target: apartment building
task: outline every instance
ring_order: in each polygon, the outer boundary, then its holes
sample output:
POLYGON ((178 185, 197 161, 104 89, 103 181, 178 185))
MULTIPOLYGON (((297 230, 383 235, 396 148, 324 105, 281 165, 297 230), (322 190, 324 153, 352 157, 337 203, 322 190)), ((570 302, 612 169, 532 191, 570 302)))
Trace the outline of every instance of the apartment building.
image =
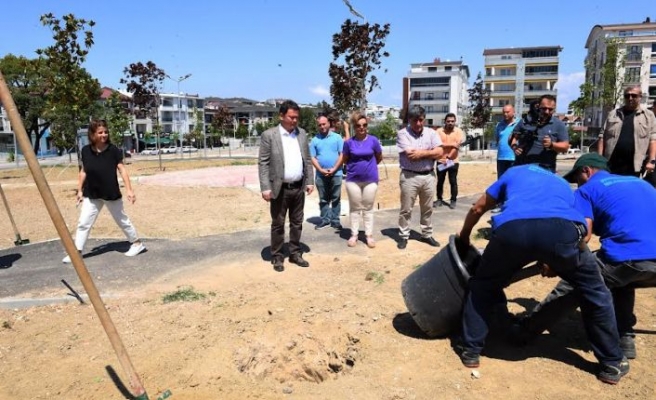
POLYGON ((556 84, 558 80, 559 62, 559 54, 563 48, 559 46, 542 46, 540 47, 530 47, 485 49, 483 53, 484 57, 485 73, 484 79, 485 87, 490 91, 492 119, 493 123, 499 121, 503 118, 502 113, 503 106, 510 104, 514 106, 518 116, 526 112, 531 101, 535 100, 546 94, 557 96, 556 84))
MULTIPOLYGON (((644 22, 638 23, 603 25, 595 25, 591 30, 585 46, 587 50, 586 65, 586 82, 591 82, 594 88, 590 107, 586 108, 585 117, 586 125, 597 129, 602 126, 608 112, 622 103, 622 99, 616 98, 617 104, 603 104, 601 97, 601 89, 603 78, 603 68, 607 58, 607 40, 612 39, 619 40, 618 65, 618 86, 624 87, 636 85, 640 86, 643 94, 642 101, 645 105, 651 105, 656 99, 656 25, 647 18, 644 22)), ((617 94, 621 94, 621 89, 617 94)))
POLYGON ((411 64, 410 72, 403 80, 403 106, 407 109, 415 105, 421 105, 426 111, 426 125, 431 126, 441 126, 447 113, 455 113, 458 123, 462 121, 468 105, 468 95, 467 91, 470 74, 469 67, 461 61, 443 61, 438 58, 432 62, 411 64))

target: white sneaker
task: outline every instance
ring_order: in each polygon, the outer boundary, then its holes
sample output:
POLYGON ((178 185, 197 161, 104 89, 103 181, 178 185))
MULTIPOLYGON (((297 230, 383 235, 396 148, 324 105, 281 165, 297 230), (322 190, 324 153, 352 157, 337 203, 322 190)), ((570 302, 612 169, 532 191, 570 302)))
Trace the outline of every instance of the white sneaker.
POLYGON ((70 256, 67 255, 67 256, 63 258, 62 262, 66 264, 71 263, 71 259, 70 256))
POLYGON ((130 248, 125 254, 126 256, 131 257, 135 256, 146 250, 145 246, 141 243, 137 244, 138 243, 133 243, 130 248))

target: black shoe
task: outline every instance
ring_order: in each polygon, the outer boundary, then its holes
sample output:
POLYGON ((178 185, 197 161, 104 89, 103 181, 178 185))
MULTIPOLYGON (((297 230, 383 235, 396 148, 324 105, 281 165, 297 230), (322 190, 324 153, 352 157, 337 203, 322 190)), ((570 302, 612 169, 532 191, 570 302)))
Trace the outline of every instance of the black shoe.
POLYGON ((277 258, 276 258, 272 260, 273 268, 275 271, 279 272, 283 272, 284 270, 284 266, 283 259, 277 258))
POLYGON ((330 225, 332 226, 331 227, 335 229, 336 230, 341 231, 343 228, 341 224, 339 223, 334 223, 330 225))
POLYGON ((320 223, 315 226, 315 230, 319 230, 327 227, 331 225, 330 224, 328 221, 323 221, 323 219, 320 223))
POLYGON ((401 238, 398 242, 397 244, 397 248, 402 250, 406 248, 407 244, 407 239, 401 238))
POLYGON ((456 207, 456 200, 451 200, 449 204, 449 208, 451 209, 455 209, 456 207))
POLYGON ((298 254, 294 254, 289 257, 289 262, 290 262, 299 266, 300 267, 309 267, 309 262, 303 259, 301 253, 296 253, 298 254))
POLYGON ((597 377, 601 381, 613 385, 619 383, 622 377, 628 373, 630 369, 629 363, 626 357, 620 362, 619 366, 614 366, 606 364, 601 364, 597 377))
POLYGON ((463 350, 459 355, 461 361, 464 366, 468 368, 478 368, 480 365, 480 356, 477 354, 470 352, 466 350, 463 350))
POLYGON ((430 246, 434 247, 438 247, 440 246, 439 242, 434 239, 433 237, 421 237, 420 241, 430 245, 430 246))
POLYGON ((623 351, 624 355, 627 359, 635 359, 637 355, 636 350, 634 338, 631 336, 620 336, 620 347, 623 351))
POLYGON ((440 199, 439 199, 433 202, 433 208, 441 207, 443 205, 443 201, 440 199))

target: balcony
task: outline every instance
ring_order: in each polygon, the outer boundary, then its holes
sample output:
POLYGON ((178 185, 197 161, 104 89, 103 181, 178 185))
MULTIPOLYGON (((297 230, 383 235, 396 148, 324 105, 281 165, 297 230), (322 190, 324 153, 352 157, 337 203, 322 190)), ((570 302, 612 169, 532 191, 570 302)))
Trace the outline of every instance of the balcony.
POLYGON ((642 54, 640 53, 630 53, 628 54, 627 54, 625 62, 628 64, 642 64, 642 54))
POLYGON ((486 75, 484 78, 484 82, 495 82, 504 81, 513 82, 517 79, 515 74, 511 75, 486 75))
POLYGON ((534 97, 539 97, 543 95, 551 95, 556 96, 557 91, 555 90, 540 89, 526 90, 525 88, 524 92, 525 96, 533 98, 534 97))
POLYGON ((534 80, 545 80, 547 79, 552 80, 556 80, 558 77, 558 72, 538 72, 536 73, 526 73, 525 76, 525 81, 534 80))

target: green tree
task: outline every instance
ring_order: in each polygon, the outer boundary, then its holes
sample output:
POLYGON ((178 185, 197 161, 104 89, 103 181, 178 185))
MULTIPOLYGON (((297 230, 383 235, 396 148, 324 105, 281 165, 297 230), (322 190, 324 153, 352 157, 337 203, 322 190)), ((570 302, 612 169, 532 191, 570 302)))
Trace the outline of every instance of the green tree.
POLYGON ((318 126, 316 120, 316 113, 314 108, 306 107, 301 107, 299 115, 299 119, 298 126, 306 131, 310 135, 315 134, 318 130, 318 126))
POLYGON ((114 90, 104 105, 104 113, 103 117, 107 121, 109 133, 112 143, 113 143, 123 149, 123 138, 124 132, 128 131, 130 126, 130 117, 119 92, 114 90))
POLYGON ((479 72, 473 86, 467 90, 469 95, 469 112, 467 116, 467 122, 470 127, 474 129, 481 129, 483 132, 483 137, 489 142, 492 135, 485 129, 490 121, 491 112, 490 99, 490 91, 485 86, 480 72, 479 72))
POLYGON ((334 107, 343 114, 358 109, 364 111, 366 107, 366 95, 379 86, 378 78, 372 73, 381 68, 382 58, 389 57, 389 53, 384 51, 385 41, 390 31, 390 24, 381 25, 377 24, 361 23, 348 19, 342 24, 340 32, 333 35, 332 55, 333 59, 329 66, 329 75, 331 79, 330 93, 332 98, 334 107))
POLYGON ((50 122, 43 119, 46 102, 46 97, 48 92, 44 76, 45 72, 45 59, 30 59, 9 54, 0 59, 0 69, 10 89, 19 114, 29 135, 35 139, 33 145, 35 153, 39 153, 40 145, 40 140, 50 126, 50 122))
POLYGON ((381 140, 390 140, 395 138, 398 130, 398 120, 392 114, 388 113, 385 120, 375 125, 369 129, 369 133, 377 137, 381 140))
POLYGON ((198 148, 198 144, 203 142, 204 132, 203 115, 203 111, 198 109, 194 106, 192 114, 193 114, 194 125, 193 128, 186 137, 191 142, 195 142, 198 148))
POLYGON ((246 124, 239 123, 239 125, 235 133, 236 137, 242 139, 244 139, 248 137, 249 135, 248 129, 246 124))
POLYGON ((225 105, 220 105, 217 111, 212 118, 211 124, 214 129, 221 133, 222 136, 225 136, 225 132, 227 127, 233 123, 233 116, 229 109, 225 105))
POLYGON ((72 14, 67 14, 60 19, 49 13, 41 16, 41 23, 51 29, 55 43, 43 49, 39 49, 35 52, 44 60, 46 68, 41 69, 44 75, 48 93, 46 100, 44 116, 55 123, 57 128, 52 131, 53 140, 62 147, 69 148, 77 145, 77 131, 82 125, 87 123, 97 105, 101 91, 99 82, 95 79, 82 67, 93 44, 93 34, 91 29, 95 24, 93 20, 78 19, 72 14))
POLYGON ((601 79, 602 84, 601 91, 601 97, 604 107, 610 109, 616 108, 623 92, 625 76, 620 73, 625 68, 626 58, 626 53, 623 49, 623 45, 626 41, 622 38, 606 38, 606 58, 602 66, 601 79))

